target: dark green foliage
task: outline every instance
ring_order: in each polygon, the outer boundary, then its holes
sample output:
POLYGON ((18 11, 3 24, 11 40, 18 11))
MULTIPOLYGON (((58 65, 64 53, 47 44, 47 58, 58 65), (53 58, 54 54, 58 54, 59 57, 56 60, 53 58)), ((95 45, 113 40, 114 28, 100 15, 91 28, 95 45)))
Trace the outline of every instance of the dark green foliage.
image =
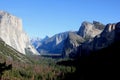
POLYGON ((3 75, 3 71, 4 72, 7 70, 11 70, 12 69, 12 65, 11 64, 9 65, 6 64, 6 62, 2 63, 0 63, 0 80, 2 75, 3 75))
MULTIPOLYGON (((32 56, 29 58, 33 59, 31 61, 33 62, 29 63, 25 63, 15 60, 11 62, 13 67, 11 71, 5 71, 2 77, 2 80, 10 79, 11 80, 62 80, 66 74, 75 72, 75 68, 71 66, 64 66, 56 65, 56 62, 60 60, 56 60, 49 58, 45 58, 38 56, 32 56)), ((9 61, 6 60, 7 64, 9 61)))
POLYGON ((0 57, 2 58, 0 58, 2 61, 4 57, 4 61, 5 59, 9 59, 11 62, 11 60, 15 60, 23 62, 27 62, 30 63, 30 59, 26 57, 26 56, 19 52, 14 49, 8 45, 3 41, 0 39, 0 57))
POLYGON ((69 73, 71 73, 72 69, 71 67, 60 66, 56 65, 56 60, 49 58, 44 58, 40 56, 34 56, 30 55, 26 56, 20 53, 11 47, 6 44, 5 43, 4 41, 0 40, 0 64, 1 62, 0 66, 2 66, 4 67, 0 67, 0 75, 2 76, 1 79, 4 80, 61 80, 63 78, 64 74, 69 73), (7 70, 10 69, 11 69, 11 65, 12 67, 12 70, 7 70), (8 64, 12 64, 10 65, 8 64), (4 62, 6 63, 3 63, 4 62))
POLYGON ((119 74, 114 71, 117 70, 117 66, 116 69, 113 67, 113 57, 114 54, 116 59, 114 59, 114 60, 119 59, 117 57, 119 53, 120 47, 120 42, 116 42, 112 44, 108 47, 97 51, 91 52, 92 53, 88 56, 81 56, 74 60, 61 61, 57 63, 59 65, 72 66, 76 67, 76 71, 72 73, 69 73, 64 76, 64 80, 105 80, 103 79, 108 80, 110 80, 115 78, 114 75, 119 74))

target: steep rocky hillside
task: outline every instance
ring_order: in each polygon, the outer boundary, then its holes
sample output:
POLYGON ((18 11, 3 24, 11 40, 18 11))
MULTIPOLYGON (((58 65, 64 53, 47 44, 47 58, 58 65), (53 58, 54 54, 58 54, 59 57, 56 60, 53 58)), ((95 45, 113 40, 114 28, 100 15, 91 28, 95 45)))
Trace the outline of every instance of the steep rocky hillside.
MULTIPOLYGON (((79 55, 76 55, 76 56, 80 55, 78 56, 83 56, 81 55, 85 56, 89 56, 91 52, 94 52, 108 47, 115 43, 120 41, 120 37, 119 39, 120 33, 120 23, 115 23, 111 24, 107 24, 105 28, 102 33, 96 36, 96 37, 85 42, 81 45, 77 47, 77 52, 78 50, 77 54, 79 55)), ((76 54, 76 51, 75 53, 73 52, 72 52, 71 55, 74 54, 76 54)))
POLYGON ((84 38, 73 32, 70 32, 67 38, 64 43, 65 44, 64 47, 64 53, 63 51, 64 56, 67 56, 68 57, 71 52, 76 52, 77 51, 77 47, 83 43, 85 41, 84 38))
POLYGON ((103 26, 102 24, 97 24, 100 22, 96 23, 98 22, 95 23, 95 21, 92 23, 84 21, 81 25, 79 30, 78 33, 80 36, 88 40, 88 39, 93 38, 97 35, 101 33, 103 29, 102 30, 103 26))
POLYGON ((40 54, 46 54, 44 53, 52 54, 50 53, 55 54, 61 54, 63 50, 64 44, 64 42, 68 36, 69 32, 70 31, 66 32, 65 32, 57 34, 50 38, 49 38, 41 43, 43 44, 41 45, 37 48, 38 52, 42 53, 40 54))
POLYGON ((0 62, 5 61, 6 61, 6 60, 11 62, 14 61, 18 61, 26 63, 29 62, 27 63, 31 63, 29 59, 24 55, 13 48, 5 43, 0 37, 0 62))
POLYGON ((75 56, 76 56, 77 52, 78 51, 79 51, 78 47, 81 46, 87 42, 88 42, 92 41, 94 37, 98 35, 103 31, 105 27, 102 23, 96 21, 92 21, 94 22, 92 23, 85 21, 81 24, 79 31, 78 29, 77 33, 72 33, 68 35, 68 39, 67 37, 65 44, 64 42, 64 49, 63 53, 65 56, 69 56, 68 55, 72 57, 75 56))

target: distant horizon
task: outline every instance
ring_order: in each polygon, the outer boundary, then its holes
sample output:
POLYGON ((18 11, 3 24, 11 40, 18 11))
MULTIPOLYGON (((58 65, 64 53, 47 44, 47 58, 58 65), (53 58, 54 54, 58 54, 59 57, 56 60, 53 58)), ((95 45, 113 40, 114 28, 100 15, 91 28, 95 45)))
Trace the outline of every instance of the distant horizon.
POLYGON ((120 21, 120 16, 119 5, 120 1, 116 0, 99 0, 101 1, 93 0, 58 0, 60 1, 52 0, 30 0, 18 0, 20 1, 12 0, 1 0, 0 3, 0 10, 5 11, 17 17, 22 19, 24 32, 25 31, 28 34, 30 38, 39 37, 39 38, 43 38, 46 36, 52 37, 54 35, 62 32, 71 31, 75 31, 79 30, 80 27, 82 22, 85 21, 91 22, 96 21, 100 22, 106 25, 106 24, 111 23, 115 23, 120 21))

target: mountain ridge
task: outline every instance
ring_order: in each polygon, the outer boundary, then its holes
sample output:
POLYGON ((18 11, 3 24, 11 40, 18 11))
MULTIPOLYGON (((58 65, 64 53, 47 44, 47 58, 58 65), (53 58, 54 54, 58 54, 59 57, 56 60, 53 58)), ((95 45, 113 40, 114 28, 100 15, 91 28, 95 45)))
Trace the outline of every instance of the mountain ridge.
POLYGON ((47 53, 60 54, 62 51, 64 43, 65 38, 66 39, 69 32, 68 30, 67 32, 59 33, 60 34, 55 34, 53 37, 49 38, 45 41, 44 41, 42 45, 37 48, 38 52, 43 53, 47 53))
MULTIPOLYGON (((120 41, 119 37, 120 35, 119 36, 120 32, 119 31, 120 23, 119 21, 118 23, 114 24, 116 23, 111 24, 107 24, 105 28, 101 34, 97 35, 96 34, 96 38, 95 36, 90 42, 90 40, 86 42, 85 42, 81 45, 77 47, 77 52, 76 53, 72 52, 70 55, 78 54, 76 55, 76 58, 79 54, 79 56, 85 55, 83 56, 89 56, 90 54, 90 53, 106 48, 110 46, 110 45, 120 41)), ((73 57, 72 55, 71 57, 73 57)))
POLYGON ((38 52, 43 53, 43 54, 46 53, 50 54, 53 53, 53 54, 55 53, 59 54, 58 53, 62 55, 62 56, 66 54, 69 54, 70 52, 75 50, 76 51, 75 47, 77 47, 78 45, 82 45, 79 43, 83 43, 85 41, 92 39, 97 35, 101 33, 105 27, 102 23, 96 21, 92 21, 94 22, 92 23, 85 21, 81 24, 81 25, 78 31, 68 31, 61 33, 56 34, 53 36, 47 39, 47 41, 43 42, 44 43, 37 48, 38 52), (71 45, 68 45, 68 41, 69 43, 71 45), (65 36, 66 37, 61 37, 61 36, 65 36), (70 47, 70 46, 74 46, 74 47, 70 47), (74 48, 74 50, 71 49, 74 48), (71 43, 72 41, 72 45, 71 43))

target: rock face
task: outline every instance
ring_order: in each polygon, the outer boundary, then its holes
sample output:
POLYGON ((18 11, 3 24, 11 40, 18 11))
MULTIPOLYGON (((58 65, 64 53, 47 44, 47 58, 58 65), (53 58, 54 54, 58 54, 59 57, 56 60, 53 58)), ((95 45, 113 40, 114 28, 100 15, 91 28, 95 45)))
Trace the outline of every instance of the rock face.
POLYGON ((86 39, 94 38, 94 37, 102 32, 102 30, 101 26, 103 26, 103 25, 99 23, 94 21, 93 23, 88 22, 84 21, 81 26, 78 32, 79 35, 86 39))
POLYGON ((94 25, 96 29, 103 30, 104 30, 105 26, 105 25, 97 21, 93 21, 93 25, 94 25))
MULTIPOLYGON (((70 32, 66 32, 57 34, 50 38, 45 41, 42 42, 37 49, 39 51, 37 52, 44 53, 49 53, 47 54, 51 53, 54 54, 52 53, 62 54, 63 57, 63 55, 65 56, 69 56, 69 54, 75 52, 73 53, 77 53, 77 47, 84 43, 84 42, 88 40, 92 40, 95 36, 101 33, 105 27, 104 25, 99 22, 95 21, 93 21, 93 23, 88 22, 84 21, 81 26, 79 30, 79 31, 70 32)), ((76 54, 72 54, 72 56, 74 55, 76 54)))
MULTIPOLYGON (((75 53, 76 53, 77 49, 77 47, 81 45, 85 40, 80 36, 76 33, 74 32, 70 32, 67 38, 67 40, 66 38, 64 45, 65 43, 64 48, 64 54, 63 52, 64 56, 68 57, 70 53, 74 52, 75 53)), ((74 54, 74 55, 75 55, 76 54, 74 54)))
POLYGON ((42 44, 41 40, 43 39, 37 38, 32 38, 30 41, 33 46, 37 49, 38 47, 42 45, 42 44))
MULTIPOLYGON (((23 54, 13 48, 5 43, 0 37, 0 61, 7 60, 5 61, 10 61, 10 62, 13 61, 18 61, 27 63, 31 63, 29 58, 28 58, 23 54)), ((8 63, 9 63, 9 62, 8 62, 8 63)))
POLYGON ((37 37, 38 38, 32 38, 30 41, 31 43, 36 49, 42 45, 42 43, 43 43, 48 39, 50 38, 47 36, 46 37, 42 39, 37 37))
POLYGON ((0 11, 0 37, 4 42, 5 40, 5 44, 6 43, 18 51, 24 54, 26 54, 26 50, 27 52, 29 50, 31 53, 38 54, 36 50, 35 51, 34 47, 32 47, 29 41, 29 39, 26 33, 23 31, 22 26, 22 20, 6 12, 2 11, 0 11))
MULTIPOLYGON (((102 33, 98 35, 94 38, 93 39, 86 42, 85 42, 77 48, 78 52, 77 51, 78 55, 76 55, 76 56, 80 55, 78 56, 85 55, 87 56, 90 55, 91 52, 97 51, 108 47, 115 43, 120 41, 120 22, 115 24, 114 23, 112 24, 107 24, 105 28, 102 33)), ((73 54, 72 52, 71 54, 73 54)))
POLYGON ((115 40, 116 41, 120 41, 120 36, 119 38, 120 34, 120 22, 119 22, 114 26, 116 26, 115 29, 115 37, 116 35, 115 40))
POLYGON ((104 25, 99 22, 95 21, 93 21, 93 23, 88 22, 84 21, 81 25, 81 26, 78 32, 76 33, 71 33, 69 34, 67 39, 66 40, 64 48, 64 53, 62 53, 66 56, 70 56, 73 57, 77 54, 78 48, 76 47, 80 47, 79 46, 84 44, 88 41, 89 42, 97 35, 101 33, 105 27, 104 25))
POLYGON ((50 38, 42 42, 42 45, 41 45, 37 48, 38 52, 42 53, 40 54, 45 53, 57 54, 61 54, 63 50, 64 44, 64 42, 68 36, 68 33, 70 32, 65 32, 57 34, 50 38))

